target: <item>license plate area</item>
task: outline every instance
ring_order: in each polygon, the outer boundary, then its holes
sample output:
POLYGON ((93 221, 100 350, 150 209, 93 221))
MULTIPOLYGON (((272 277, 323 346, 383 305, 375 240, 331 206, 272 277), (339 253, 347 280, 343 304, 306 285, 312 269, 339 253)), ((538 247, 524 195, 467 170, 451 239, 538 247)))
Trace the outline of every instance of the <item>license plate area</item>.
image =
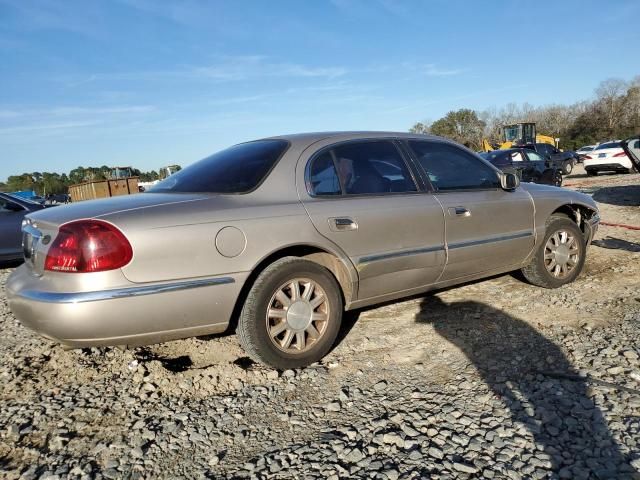
POLYGON ((597 156, 600 158, 604 158, 608 155, 605 153, 601 153, 597 156))

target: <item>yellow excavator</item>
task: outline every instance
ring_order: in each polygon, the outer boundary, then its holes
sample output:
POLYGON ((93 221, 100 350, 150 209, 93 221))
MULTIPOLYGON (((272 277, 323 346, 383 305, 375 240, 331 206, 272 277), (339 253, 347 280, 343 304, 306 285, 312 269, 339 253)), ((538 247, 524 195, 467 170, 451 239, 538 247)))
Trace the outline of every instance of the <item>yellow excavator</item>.
POLYGON ((522 122, 503 126, 503 143, 499 145, 493 145, 486 139, 482 139, 482 151, 487 152, 498 149, 507 149, 515 146, 539 143, 546 143, 554 146, 558 148, 559 139, 536 133, 536 124, 532 122, 522 122))

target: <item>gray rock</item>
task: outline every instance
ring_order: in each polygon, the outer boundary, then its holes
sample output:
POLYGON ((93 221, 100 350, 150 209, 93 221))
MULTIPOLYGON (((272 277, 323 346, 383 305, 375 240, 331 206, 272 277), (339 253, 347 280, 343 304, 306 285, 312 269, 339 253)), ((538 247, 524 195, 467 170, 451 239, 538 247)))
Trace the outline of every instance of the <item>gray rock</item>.
POLYGON ((454 462, 453 464, 453 468, 457 471, 463 472, 466 473, 475 473, 479 470, 474 466, 466 463, 454 462))
POLYGON ((341 410, 341 406, 339 402, 329 402, 325 407, 326 410, 329 411, 333 412, 337 412, 341 410))
POLYGON ((440 460, 444 458, 444 454, 442 450, 436 447, 430 447, 428 450, 428 455, 437 459, 440 460))

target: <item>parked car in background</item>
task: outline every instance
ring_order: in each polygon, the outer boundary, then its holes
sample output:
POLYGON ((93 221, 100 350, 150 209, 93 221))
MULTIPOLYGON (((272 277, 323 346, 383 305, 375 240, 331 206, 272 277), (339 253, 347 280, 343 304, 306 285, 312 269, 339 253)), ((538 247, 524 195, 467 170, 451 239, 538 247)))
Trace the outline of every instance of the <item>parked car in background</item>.
POLYGON ((588 145, 578 148, 575 153, 578 155, 578 158, 581 163, 583 161, 585 156, 586 156, 591 152, 592 152, 596 145, 588 145))
POLYGON ((45 198, 44 203, 47 205, 53 205, 66 204, 70 202, 71 200, 70 196, 67 194, 48 194, 45 198))
POLYGON ((552 162, 554 166, 562 170, 562 173, 566 175, 570 174, 573 170, 573 168, 578 161, 578 155, 572 151, 562 151, 552 145, 545 143, 537 143, 529 145, 525 145, 525 148, 531 148, 552 162))
POLYGON ((27 200, 33 202, 43 204, 45 199, 37 194, 32 190, 24 190, 20 191, 10 192, 9 194, 14 197, 27 200))
POLYGON ((236 145, 186 167, 144 193, 69 204, 29 215, 25 224, 25 264, 13 272, 5 285, 10 308, 23 324, 72 348, 96 345, 137 345, 224 331, 236 322, 240 342, 252 359, 279 369, 302 367, 319 360, 331 349, 339 331, 344 311, 519 269, 530 283, 553 289, 574 281, 583 269, 587 250, 600 221, 596 204, 589 195, 544 185, 520 183, 516 174, 504 173, 464 147, 439 137, 413 134, 373 132, 336 132, 279 136, 236 145))
POLYGON ((0 262, 19 260, 23 258, 22 243, 22 234, 21 227, 23 219, 28 214, 45 208, 42 204, 18 197, 3 193, 0 193, 0 262))
POLYGON ((524 148, 511 148, 513 149, 497 150, 480 153, 480 156, 504 172, 517 174, 521 181, 559 186, 562 184, 562 174, 561 170, 555 167, 551 166, 551 162, 532 150, 524 148))
POLYGON ((640 135, 636 135, 621 142, 622 147, 626 153, 629 159, 632 163, 632 168, 636 173, 640 173, 640 135))
MULTIPOLYGON (((600 144, 586 157, 583 163, 587 175, 595 175, 599 172, 608 171, 623 173, 630 173, 634 165, 624 149, 621 141, 615 141, 606 143, 600 144)), ((635 143, 631 143, 630 148, 637 148, 635 143)))

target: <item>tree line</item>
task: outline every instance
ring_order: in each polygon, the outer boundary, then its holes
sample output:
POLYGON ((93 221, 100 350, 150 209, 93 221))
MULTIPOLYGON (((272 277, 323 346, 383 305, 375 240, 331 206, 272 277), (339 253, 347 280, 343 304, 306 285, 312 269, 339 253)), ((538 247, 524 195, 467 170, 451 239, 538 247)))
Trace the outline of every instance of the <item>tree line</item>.
MULTIPOLYGON (((67 193, 69 186, 86 181, 103 180, 110 178, 110 174, 113 169, 105 165, 99 167, 84 167, 80 166, 75 168, 68 173, 40 172, 23 173, 19 175, 9 176, 6 182, 0 182, 0 191, 7 192, 11 192, 25 190, 34 190, 38 195, 57 194, 67 193)), ((143 172, 138 169, 132 168, 132 174, 139 177, 139 180, 144 182, 157 180, 161 177, 158 171, 153 171, 143 172)))
POLYGON ((522 122, 535 122, 537 133, 560 139, 560 148, 567 150, 574 150, 584 145, 589 145, 612 139, 621 139, 640 133, 640 75, 629 81, 615 78, 604 80, 595 90, 593 99, 579 102, 569 105, 552 105, 536 107, 528 103, 519 104, 510 103, 500 109, 494 108, 478 112, 474 110, 465 108, 447 113, 444 117, 432 122, 418 122, 411 127, 410 133, 428 133, 449 138, 476 150, 480 150, 483 137, 493 144, 502 142, 502 126, 522 122))

